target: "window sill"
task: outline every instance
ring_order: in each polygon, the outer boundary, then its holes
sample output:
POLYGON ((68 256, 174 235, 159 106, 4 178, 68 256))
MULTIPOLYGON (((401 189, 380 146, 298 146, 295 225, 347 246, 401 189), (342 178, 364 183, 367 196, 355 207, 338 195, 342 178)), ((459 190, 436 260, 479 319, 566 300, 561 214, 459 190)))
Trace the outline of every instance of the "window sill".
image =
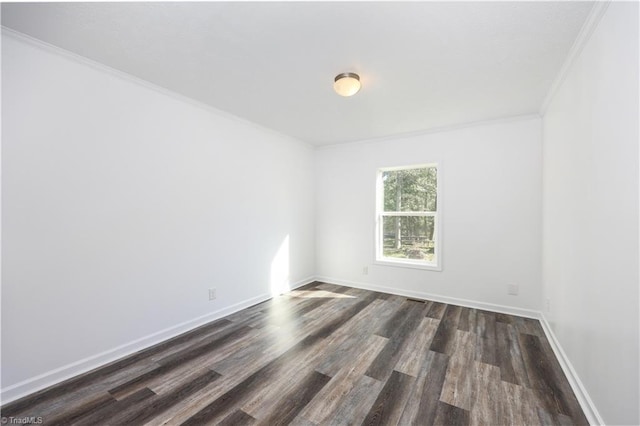
POLYGON ((442 267, 437 264, 424 264, 426 263, 405 260, 399 261, 390 260, 386 259, 381 260, 377 258, 373 263, 377 265, 384 266, 388 266, 406 268, 427 270, 436 271, 442 271, 442 267))

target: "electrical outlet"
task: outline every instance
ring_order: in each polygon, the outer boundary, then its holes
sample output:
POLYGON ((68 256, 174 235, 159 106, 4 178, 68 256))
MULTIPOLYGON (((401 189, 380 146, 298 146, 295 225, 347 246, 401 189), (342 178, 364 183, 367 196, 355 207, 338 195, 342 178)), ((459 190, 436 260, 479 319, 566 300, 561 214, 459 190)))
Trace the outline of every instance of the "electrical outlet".
POLYGON ((508 295, 518 295, 519 291, 519 286, 515 284, 509 284, 507 290, 508 295))
POLYGON ((364 266, 362 271, 363 275, 368 275, 368 266, 364 266))
POLYGON ((209 291, 209 300, 211 301, 216 299, 216 290, 215 288, 211 288, 207 291, 209 291))

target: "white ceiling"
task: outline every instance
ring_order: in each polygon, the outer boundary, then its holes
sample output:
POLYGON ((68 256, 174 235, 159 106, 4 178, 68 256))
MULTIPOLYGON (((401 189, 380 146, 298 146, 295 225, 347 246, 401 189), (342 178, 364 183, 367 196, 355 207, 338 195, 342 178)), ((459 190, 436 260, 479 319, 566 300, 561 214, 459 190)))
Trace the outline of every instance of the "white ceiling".
POLYGON ((517 115, 537 113, 594 3, 590 2, 228 2, 148 3, 6 3, 1 6, 3 25, 251 121, 317 145, 367 139, 517 115), (359 73, 364 88, 353 98, 341 98, 332 91, 333 76, 348 71, 359 73))

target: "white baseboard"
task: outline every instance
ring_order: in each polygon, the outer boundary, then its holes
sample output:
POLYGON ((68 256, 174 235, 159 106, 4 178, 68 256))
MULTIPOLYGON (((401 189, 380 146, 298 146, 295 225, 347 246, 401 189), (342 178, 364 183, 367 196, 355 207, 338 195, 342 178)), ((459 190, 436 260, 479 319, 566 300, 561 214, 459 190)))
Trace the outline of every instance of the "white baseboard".
POLYGON ((368 290, 394 294, 412 298, 423 299, 461 306, 520 316, 530 318, 539 319, 539 311, 521 308, 463 299, 416 291, 406 290, 359 282, 349 281, 328 277, 319 276, 315 279, 319 281, 352 287, 368 290))
POLYGON ((300 280, 295 283, 290 285, 290 290, 293 290, 303 286, 311 283, 317 280, 315 276, 310 276, 302 280, 300 280))
MULTIPOLYGON (((194 329, 205 324, 267 300, 271 298, 272 294, 263 294, 195 318, 108 350, 63 366, 4 388, 0 392, 0 399, 3 405, 76 376, 100 367, 117 360, 194 329)), ((308 277, 290 285, 291 290, 315 281, 315 277, 308 277)))
MULTIPOLYGON (((56 384, 142 350, 196 328, 207 323, 267 300, 271 298, 271 294, 263 294, 190 320, 149 335, 128 343, 67 365, 2 389, 1 398, 3 405, 45 388, 56 384)), ((314 281, 318 281, 415 298, 509 314, 530 318, 539 319, 549 342, 590 424, 604 425, 605 424, 557 339, 543 313, 538 311, 463 299, 415 291, 401 290, 394 288, 321 276, 306 278, 290 285, 291 291, 314 281)))
POLYGON ((575 395, 588 420, 591 425, 604 425, 605 423, 585 388, 554 333, 544 314, 540 311, 539 319, 548 340, 575 395))

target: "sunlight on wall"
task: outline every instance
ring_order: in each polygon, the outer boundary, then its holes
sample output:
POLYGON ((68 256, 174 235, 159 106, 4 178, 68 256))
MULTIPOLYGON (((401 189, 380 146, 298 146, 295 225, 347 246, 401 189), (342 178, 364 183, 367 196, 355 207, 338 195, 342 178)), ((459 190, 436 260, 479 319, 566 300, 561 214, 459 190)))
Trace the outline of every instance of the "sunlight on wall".
POLYGON ((287 235, 280 246, 271 264, 271 277, 270 284, 272 296, 276 296, 284 293, 290 291, 290 260, 289 239, 289 235, 287 235))

